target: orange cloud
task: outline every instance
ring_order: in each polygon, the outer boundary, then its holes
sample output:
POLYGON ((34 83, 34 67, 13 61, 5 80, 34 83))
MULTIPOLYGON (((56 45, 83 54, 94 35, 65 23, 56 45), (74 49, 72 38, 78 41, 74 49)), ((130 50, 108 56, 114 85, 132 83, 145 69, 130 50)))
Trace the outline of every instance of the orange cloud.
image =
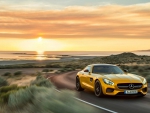
POLYGON ((42 35, 43 37, 48 38, 147 38, 147 40, 150 36, 150 2, 145 4, 134 5, 126 6, 117 5, 95 6, 72 6, 66 8, 62 10, 37 11, 30 11, 26 10, 22 11, 14 10, 13 11, 9 10, 0 10, 0 38, 34 38, 42 35))

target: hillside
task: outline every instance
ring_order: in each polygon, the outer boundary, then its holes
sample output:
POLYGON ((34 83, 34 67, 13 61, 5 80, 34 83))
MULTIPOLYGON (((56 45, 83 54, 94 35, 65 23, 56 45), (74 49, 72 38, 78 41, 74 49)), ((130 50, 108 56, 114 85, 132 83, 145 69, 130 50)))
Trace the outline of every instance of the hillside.
POLYGON ((148 63, 149 65, 150 61, 150 56, 139 56, 133 53, 120 53, 122 54, 108 56, 100 58, 99 57, 97 58, 92 59, 92 62, 97 63, 95 62, 103 63, 118 64, 134 63, 141 64, 147 64, 148 63))
MULTIPOLYGON (((80 62, 80 65, 85 64, 99 63, 103 63, 116 64, 126 64, 130 63, 133 64, 131 63, 144 64, 150 64, 150 56, 139 56, 133 53, 123 53, 121 54, 108 56, 102 57, 97 57, 92 59, 88 59, 80 60, 78 62, 80 62)), ((77 62, 76 60, 75 62, 74 60, 74 63, 77 62)))
POLYGON ((131 64, 135 63, 133 64, 150 64, 150 56, 141 56, 131 53, 123 53, 121 54, 108 56, 102 57, 96 57, 92 59, 90 59, 76 60, 65 62, 60 62, 50 63, 45 66, 48 68, 63 68, 61 67, 66 68, 72 68, 76 69, 79 68, 83 68, 87 65, 97 63, 95 64, 100 63, 116 64, 118 65, 118 64, 120 65, 131 64))

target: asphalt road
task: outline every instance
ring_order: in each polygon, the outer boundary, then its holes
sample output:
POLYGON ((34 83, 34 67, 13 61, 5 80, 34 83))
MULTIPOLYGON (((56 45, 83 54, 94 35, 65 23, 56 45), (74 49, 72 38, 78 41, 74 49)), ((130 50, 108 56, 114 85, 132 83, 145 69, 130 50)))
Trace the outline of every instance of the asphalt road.
MULTIPOLYGON (((79 92, 75 90, 75 80, 77 71, 72 71, 74 72, 70 72, 58 75, 53 76, 50 78, 51 80, 56 86, 59 90, 64 89, 68 89, 73 90, 77 92, 78 96, 77 98, 78 98, 85 101, 93 104, 94 105, 100 107, 95 109, 98 109, 94 112, 96 113, 98 112, 101 113, 111 113, 109 112, 116 113, 114 112, 123 113, 150 113, 150 92, 144 97, 141 98, 137 97, 126 97, 106 96, 102 98, 99 98, 95 96, 93 92, 87 90, 79 92), (109 110, 111 111, 108 111, 109 110)), ((150 84, 149 85, 150 87, 150 84)))

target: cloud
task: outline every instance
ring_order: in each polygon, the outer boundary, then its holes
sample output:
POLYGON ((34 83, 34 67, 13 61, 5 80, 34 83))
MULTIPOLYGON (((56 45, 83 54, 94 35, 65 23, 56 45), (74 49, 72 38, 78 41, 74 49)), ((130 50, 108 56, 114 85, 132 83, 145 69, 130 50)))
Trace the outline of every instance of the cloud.
POLYGON ((144 4, 130 5, 126 6, 116 5, 92 6, 71 6, 64 8, 66 9, 54 10, 38 10, 34 11, 24 10, 9 10, 8 11, 6 7, 1 9, 0 10, 0 38, 34 38, 40 36, 42 36, 46 38, 108 38, 146 38, 150 38, 150 31, 149 33, 150 25, 150 3, 146 3, 144 4))

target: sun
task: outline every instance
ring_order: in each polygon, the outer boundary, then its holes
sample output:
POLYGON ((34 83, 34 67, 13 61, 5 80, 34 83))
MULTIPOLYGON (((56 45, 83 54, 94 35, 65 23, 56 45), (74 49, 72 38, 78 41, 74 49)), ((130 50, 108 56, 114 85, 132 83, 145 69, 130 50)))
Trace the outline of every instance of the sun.
POLYGON ((38 42, 42 42, 42 37, 39 37, 38 40, 38 42))

